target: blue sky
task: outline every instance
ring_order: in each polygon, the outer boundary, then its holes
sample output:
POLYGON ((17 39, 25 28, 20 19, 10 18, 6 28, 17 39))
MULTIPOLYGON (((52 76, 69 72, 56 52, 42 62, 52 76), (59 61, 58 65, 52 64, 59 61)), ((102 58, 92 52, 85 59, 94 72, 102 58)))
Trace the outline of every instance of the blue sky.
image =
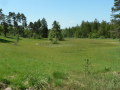
POLYGON ((92 21, 96 18, 100 21, 104 20, 109 21, 110 21, 111 17, 111 7, 113 6, 114 0, 0 0, 0 8, 2 8, 4 13, 6 14, 10 11, 17 12, 15 13, 20 12, 24 13, 27 17, 28 22, 31 21, 35 21, 39 19, 46 18, 46 19, 48 23, 49 28, 53 27, 52 26, 52 22, 55 20, 59 21, 62 28, 68 27, 71 26, 75 26, 80 24, 82 20, 88 21, 92 21))

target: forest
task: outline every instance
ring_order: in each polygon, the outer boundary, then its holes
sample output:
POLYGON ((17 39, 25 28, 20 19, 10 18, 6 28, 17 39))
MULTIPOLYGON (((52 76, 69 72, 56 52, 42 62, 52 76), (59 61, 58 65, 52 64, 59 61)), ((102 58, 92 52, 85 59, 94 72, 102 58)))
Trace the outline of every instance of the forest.
POLYGON ((5 15, 2 10, 1 8, 0 10, 0 35, 6 37, 12 36, 27 38, 32 38, 36 39, 47 38, 50 36, 51 39, 51 35, 49 35, 50 31, 52 31, 55 27, 57 32, 58 29, 58 34, 62 34, 60 35, 59 36, 60 39, 60 36, 62 41, 62 38, 95 38, 111 38, 115 39, 116 38, 120 38, 119 31, 120 33, 119 26, 119 14, 116 14, 119 10, 117 6, 116 6, 112 8, 113 15, 112 13, 112 15, 111 22, 104 21, 100 22, 96 19, 92 22, 86 21, 82 21, 80 25, 77 25, 73 27, 69 27, 62 29, 61 30, 60 23, 58 21, 54 21, 52 25, 53 27, 50 29, 48 29, 48 27, 46 19, 44 18, 40 20, 40 19, 34 22, 27 23, 27 17, 22 13, 17 13, 17 14, 14 12, 9 12, 8 15, 5 15))

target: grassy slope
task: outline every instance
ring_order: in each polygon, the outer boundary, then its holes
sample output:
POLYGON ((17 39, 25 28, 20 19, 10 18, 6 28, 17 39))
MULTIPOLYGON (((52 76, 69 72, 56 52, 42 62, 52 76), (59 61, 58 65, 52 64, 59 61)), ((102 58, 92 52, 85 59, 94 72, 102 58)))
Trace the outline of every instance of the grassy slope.
MULTIPOLYGON (((93 72, 102 71, 105 67, 109 67, 111 68, 111 72, 116 71, 118 72, 120 69, 120 44, 117 40, 105 39, 104 40, 98 39, 66 39, 66 41, 63 41, 58 44, 54 45, 49 42, 50 41, 44 40, 22 39, 19 44, 18 46, 14 45, 13 44, 8 42, 4 43, 0 42, 0 78, 5 78, 9 80, 14 84, 16 85, 22 82, 27 77, 31 75, 32 76, 52 76, 52 73, 56 71, 68 73, 72 75, 76 75, 84 71, 84 61, 85 59, 89 59, 91 63, 91 71, 93 72)), ((8 40, 14 41, 14 39, 5 39, 8 40)))

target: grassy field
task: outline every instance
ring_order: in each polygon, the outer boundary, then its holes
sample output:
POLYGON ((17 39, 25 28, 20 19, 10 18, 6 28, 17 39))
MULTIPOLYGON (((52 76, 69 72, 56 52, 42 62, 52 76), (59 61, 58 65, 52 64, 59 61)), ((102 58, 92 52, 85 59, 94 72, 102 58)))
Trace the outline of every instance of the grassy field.
POLYGON ((51 44, 51 42, 45 39, 40 40, 28 39, 23 39, 22 37, 18 45, 14 45, 14 39, 10 38, 2 38, 1 36, 0 43, 0 86, 1 90, 4 88, 9 87, 13 88, 13 90, 24 90, 29 87, 29 90, 120 90, 120 43, 118 40, 106 39, 65 39, 65 41, 58 42, 60 43, 58 44, 51 44), (84 60, 86 60, 88 59, 88 63, 84 60))

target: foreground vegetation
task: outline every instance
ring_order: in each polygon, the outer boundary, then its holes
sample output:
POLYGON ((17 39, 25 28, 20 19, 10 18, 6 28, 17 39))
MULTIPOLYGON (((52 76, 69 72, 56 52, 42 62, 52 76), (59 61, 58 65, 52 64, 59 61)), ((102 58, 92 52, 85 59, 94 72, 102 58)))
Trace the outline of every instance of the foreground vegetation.
POLYGON ((120 60, 119 62, 120 56, 120 44, 118 40, 106 39, 65 39, 65 41, 58 42, 60 43, 58 44, 53 44, 49 41, 45 39, 38 40, 28 39, 21 38, 19 44, 17 45, 14 44, 15 39, 13 38, 5 38, 1 37, 0 42, 0 89, 3 89, 9 87, 14 89, 12 90, 19 90, 17 89, 23 90, 27 89, 32 90, 41 90, 39 89, 53 90, 97 90, 95 89, 102 90, 119 90, 120 88, 120 60))

